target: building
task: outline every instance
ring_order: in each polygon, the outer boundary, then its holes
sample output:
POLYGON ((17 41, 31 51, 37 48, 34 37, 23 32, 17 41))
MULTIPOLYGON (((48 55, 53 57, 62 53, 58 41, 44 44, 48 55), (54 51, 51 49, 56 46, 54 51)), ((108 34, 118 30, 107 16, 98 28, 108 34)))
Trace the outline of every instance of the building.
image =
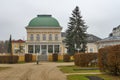
POLYGON ((12 40, 12 51, 14 54, 19 53, 25 53, 25 41, 20 39, 18 40, 12 40))
MULTIPOLYGON (((25 53, 27 53, 36 54, 36 53, 48 55, 52 53, 56 53, 61 54, 67 53, 67 51, 64 41, 66 34, 65 32, 61 32, 62 28, 57 20, 53 17, 51 16, 53 15, 37 15, 37 17, 36 17, 31 20, 26 28, 27 34, 26 49, 25 53)), ((101 39, 91 34, 88 34, 87 37, 88 44, 87 45, 87 51, 85 52, 94 52, 92 53, 98 52, 97 46, 95 42, 99 40, 101 40, 101 39)))
POLYGON ((62 28, 57 20, 53 17, 51 16, 53 15, 37 15, 37 17, 36 17, 31 20, 26 28, 27 34, 26 49, 26 53, 38 53, 47 55, 53 53, 63 53, 61 49, 62 43, 61 32, 62 28))
POLYGON ((112 33, 109 34, 109 37, 108 37, 96 42, 98 46, 99 50, 101 48, 103 48, 107 46, 119 45, 120 43, 120 25, 117 27, 113 28, 112 33))
POLYGON ((102 39, 96 36, 91 34, 87 34, 87 46, 86 44, 87 48, 87 51, 85 52, 90 53, 97 53, 98 52, 98 48, 96 42, 102 39))
POLYGON ((114 28, 113 27, 112 33, 109 34, 110 37, 114 36, 118 36, 116 37, 120 36, 120 25, 118 26, 114 28))

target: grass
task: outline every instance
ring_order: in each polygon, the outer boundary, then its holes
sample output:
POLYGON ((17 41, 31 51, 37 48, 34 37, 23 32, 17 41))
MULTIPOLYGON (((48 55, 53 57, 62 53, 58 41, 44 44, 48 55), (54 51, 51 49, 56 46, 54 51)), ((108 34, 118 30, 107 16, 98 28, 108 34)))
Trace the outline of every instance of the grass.
POLYGON ((104 74, 94 74, 96 75, 92 74, 83 74, 79 75, 69 75, 67 76, 67 80, 90 80, 85 77, 88 76, 96 76, 101 78, 105 80, 120 80, 120 76, 115 76, 104 74))
POLYGON ((96 71, 96 67, 94 71, 94 67, 85 67, 83 68, 71 65, 72 66, 58 66, 62 72, 67 73, 87 73, 87 74, 83 74, 77 75, 79 74, 73 75, 67 75, 67 80, 89 80, 89 79, 85 77, 87 76, 96 76, 101 78, 105 80, 120 80, 120 76, 115 76, 104 74, 88 74, 90 73, 96 73, 101 71, 97 70, 96 71), (89 70, 86 68, 93 68, 93 70, 89 70), (85 70, 86 69, 88 70, 85 70))
POLYGON ((11 67, 0 67, 0 71, 3 70, 9 69, 11 67))
POLYGON ((67 78, 67 80, 89 80, 89 79, 82 75, 77 76, 79 75, 68 75, 67 78))
MULTIPOLYGON (((96 73, 101 71, 94 69, 96 70, 86 70, 80 67, 74 66, 70 65, 72 66, 58 66, 62 72, 67 73, 94 73, 92 72, 96 73)), ((91 66, 91 68, 92 68, 92 67, 91 66)))

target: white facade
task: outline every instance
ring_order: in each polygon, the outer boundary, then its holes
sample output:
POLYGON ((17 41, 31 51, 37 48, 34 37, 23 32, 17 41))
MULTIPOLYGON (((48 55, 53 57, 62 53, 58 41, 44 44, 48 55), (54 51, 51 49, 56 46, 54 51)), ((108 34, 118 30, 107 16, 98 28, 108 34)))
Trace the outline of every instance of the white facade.
POLYGON ((120 36, 120 25, 117 27, 113 28, 111 35, 112 36, 120 36))
POLYGON ((90 53, 97 53, 98 51, 97 44, 93 43, 87 43, 87 51, 85 52, 90 53))
POLYGON ((60 52, 61 50, 61 43, 62 45, 61 32, 62 28, 61 27, 57 28, 48 28, 50 27, 46 28, 42 27, 38 28, 32 28, 26 27, 27 33, 26 49, 26 53, 34 53, 47 54, 48 56, 48 53, 55 53, 56 52, 56 48, 59 48, 59 52, 58 50, 57 53, 62 53, 60 52), (38 36, 39 33, 39 38, 38 36))

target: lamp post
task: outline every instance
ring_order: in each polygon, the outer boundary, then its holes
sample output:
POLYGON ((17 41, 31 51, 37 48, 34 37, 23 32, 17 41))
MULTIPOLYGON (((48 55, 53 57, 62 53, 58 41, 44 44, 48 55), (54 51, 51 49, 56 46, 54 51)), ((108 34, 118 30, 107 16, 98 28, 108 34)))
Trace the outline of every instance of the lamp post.
MULTIPOLYGON (((78 54, 81 49, 78 47, 78 49, 76 43, 75 46, 76 51, 77 49, 78 54)), ((82 44, 79 46, 82 47, 82 44)))
POLYGON ((37 51, 36 62, 38 65, 39 63, 39 53, 37 49, 37 51))

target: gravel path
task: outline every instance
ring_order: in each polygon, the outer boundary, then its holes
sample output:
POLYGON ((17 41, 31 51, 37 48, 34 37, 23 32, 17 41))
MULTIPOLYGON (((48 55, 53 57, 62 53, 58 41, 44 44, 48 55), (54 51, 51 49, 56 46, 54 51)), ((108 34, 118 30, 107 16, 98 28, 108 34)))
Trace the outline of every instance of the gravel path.
POLYGON ((37 63, 33 63, 19 64, 8 64, 10 65, 6 64, 0 64, 0 67, 10 67, 12 68, 8 69, 0 71, 0 80, 66 80, 66 76, 55 66, 66 65, 73 65, 73 63, 62 63, 46 62, 42 62, 38 65, 35 64, 37 63))

